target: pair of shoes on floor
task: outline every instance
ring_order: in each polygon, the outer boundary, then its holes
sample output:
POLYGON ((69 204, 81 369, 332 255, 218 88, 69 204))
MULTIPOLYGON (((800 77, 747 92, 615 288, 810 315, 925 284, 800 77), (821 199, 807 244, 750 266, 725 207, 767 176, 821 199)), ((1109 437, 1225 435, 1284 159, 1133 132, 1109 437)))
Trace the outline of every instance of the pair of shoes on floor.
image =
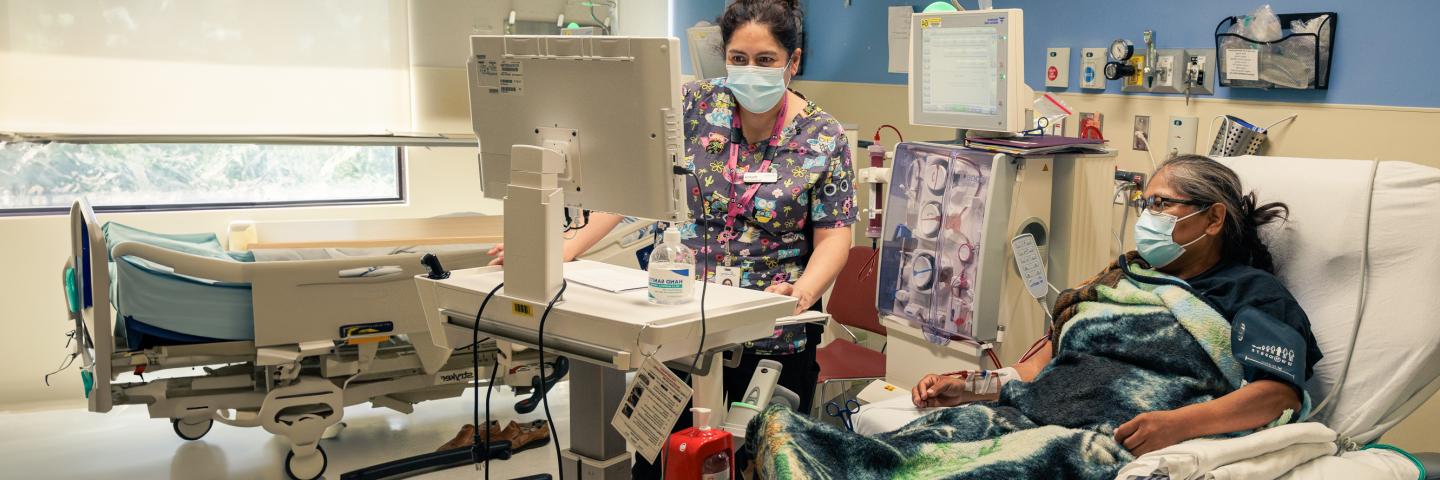
MULTIPOLYGON (((508 441, 512 445, 511 452, 516 453, 548 444, 550 437, 550 430, 547 420, 538 420, 522 424, 512 421, 502 429, 497 421, 491 421, 488 426, 486 434, 482 434, 482 440, 488 443, 499 441, 508 441)), ((471 447, 474 443, 476 429, 474 425, 465 424, 454 438, 440 447, 437 451, 441 451, 471 447)))

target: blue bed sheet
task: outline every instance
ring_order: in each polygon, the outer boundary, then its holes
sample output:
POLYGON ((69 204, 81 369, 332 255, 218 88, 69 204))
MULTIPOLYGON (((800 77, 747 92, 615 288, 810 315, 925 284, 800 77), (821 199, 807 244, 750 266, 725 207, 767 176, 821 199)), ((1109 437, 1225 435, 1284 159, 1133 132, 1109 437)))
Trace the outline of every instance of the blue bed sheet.
MULTIPOLYGON (((152 346, 247 340, 254 339, 252 295, 250 284, 220 282, 176 274, 168 267, 134 257, 111 258, 112 301, 118 313, 117 334, 123 334, 130 349, 148 348, 152 346)), ((102 228, 109 248, 126 241, 141 242, 170 250, 236 262, 254 260, 249 254, 233 255, 223 250, 216 234, 160 234, 108 221, 102 228)))

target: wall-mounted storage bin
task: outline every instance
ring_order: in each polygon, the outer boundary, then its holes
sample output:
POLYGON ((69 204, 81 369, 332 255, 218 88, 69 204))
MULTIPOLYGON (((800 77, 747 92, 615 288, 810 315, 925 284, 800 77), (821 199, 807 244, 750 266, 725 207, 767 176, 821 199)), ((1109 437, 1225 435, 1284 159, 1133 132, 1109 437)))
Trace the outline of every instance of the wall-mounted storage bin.
POLYGON ((1227 17, 1218 24, 1215 31, 1219 80, 1221 86, 1243 88, 1328 89, 1337 14, 1333 12, 1277 14, 1284 36, 1272 41, 1260 41, 1238 32, 1246 29, 1235 27, 1250 17, 1227 17), (1296 31, 1293 27, 1298 21, 1310 25, 1309 31, 1296 31))

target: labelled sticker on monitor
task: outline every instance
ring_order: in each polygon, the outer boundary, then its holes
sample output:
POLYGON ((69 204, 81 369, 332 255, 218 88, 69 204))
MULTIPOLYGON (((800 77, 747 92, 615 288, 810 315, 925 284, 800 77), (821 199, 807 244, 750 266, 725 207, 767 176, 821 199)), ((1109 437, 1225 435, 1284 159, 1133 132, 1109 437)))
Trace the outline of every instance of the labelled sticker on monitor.
POLYGON ((518 61, 505 61, 499 63, 498 72, 499 81, 498 88, 498 93, 502 94, 517 95, 524 95, 524 80, 523 63, 518 61))
POLYGON ((533 317, 534 315, 531 305, 525 303, 517 302, 513 302, 512 310, 515 314, 524 316, 529 317, 533 317))
POLYGON ((925 28, 938 27, 942 25, 942 19, 937 17, 932 17, 930 18, 922 18, 920 21, 920 27, 925 28))

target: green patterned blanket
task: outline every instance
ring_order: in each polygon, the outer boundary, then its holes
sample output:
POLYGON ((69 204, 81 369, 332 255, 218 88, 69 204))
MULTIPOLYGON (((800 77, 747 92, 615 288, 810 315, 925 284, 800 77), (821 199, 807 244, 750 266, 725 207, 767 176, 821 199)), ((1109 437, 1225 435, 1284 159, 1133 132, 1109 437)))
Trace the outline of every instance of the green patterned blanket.
POLYGON ((846 432, 782 408, 768 410, 749 424, 748 445, 761 478, 790 479, 858 478, 974 479, 1039 478, 1111 479, 1133 456, 1113 439, 1114 429, 1142 412, 1173 409, 1218 398, 1240 387, 1241 369, 1230 353, 1230 323, 1175 279, 1130 262, 1128 276, 1115 265, 1080 287, 1061 295, 1054 359, 1031 381, 1005 384, 998 401, 973 404, 933 412, 896 431, 868 437, 846 432))

